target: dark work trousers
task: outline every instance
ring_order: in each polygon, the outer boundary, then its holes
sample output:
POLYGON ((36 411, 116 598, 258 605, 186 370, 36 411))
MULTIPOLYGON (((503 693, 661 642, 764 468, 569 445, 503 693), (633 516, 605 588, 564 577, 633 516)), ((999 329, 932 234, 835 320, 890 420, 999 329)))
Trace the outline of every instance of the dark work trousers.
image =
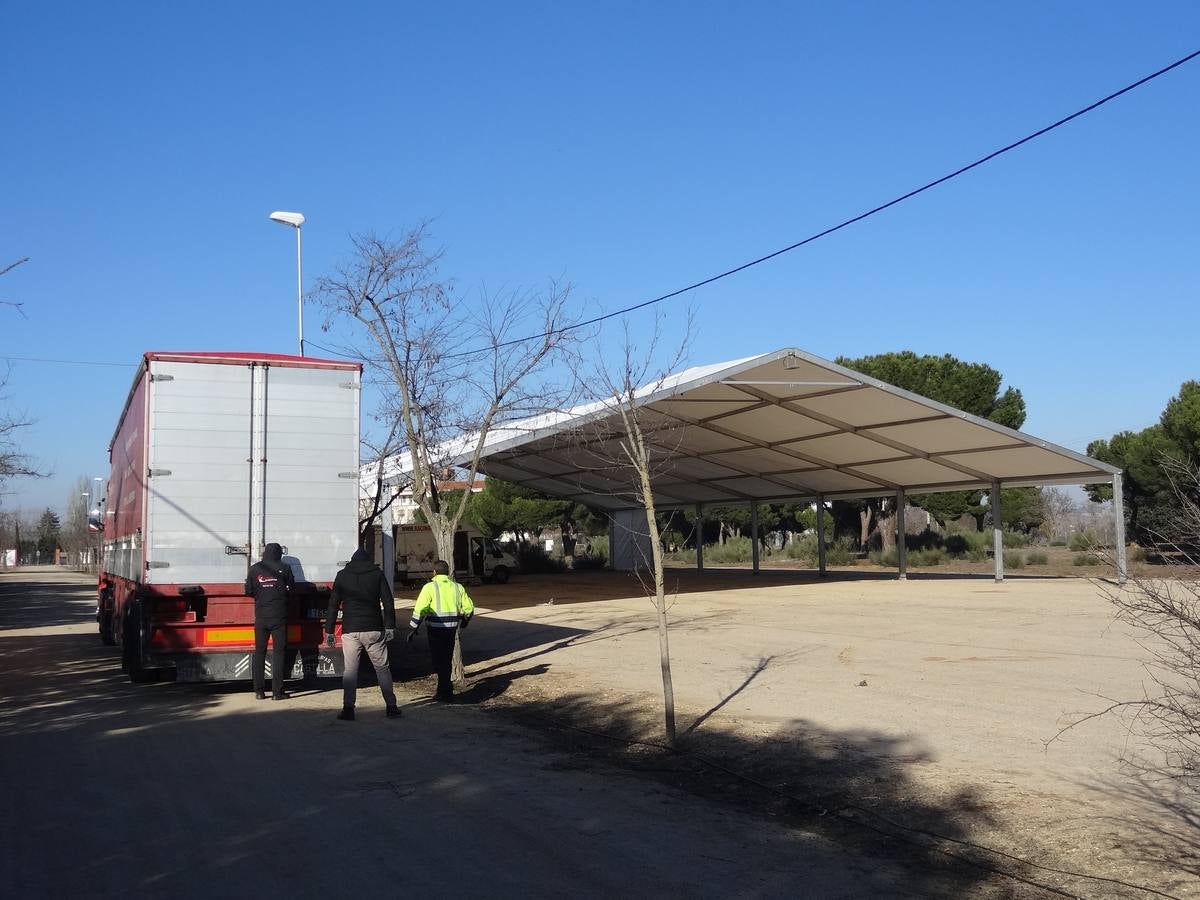
POLYGON ((278 697, 284 690, 287 622, 283 621, 277 622, 255 623, 255 650, 253 660, 253 679, 255 692, 264 692, 265 680, 264 671, 268 634, 272 643, 272 654, 271 667, 273 694, 278 697))
POLYGON ((453 694, 451 673, 454 643, 458 628, 454 627, 449 628, 427 627, 428 637, 433 666, 438 678, 437 693, 438 698, 450 698, 453 694))

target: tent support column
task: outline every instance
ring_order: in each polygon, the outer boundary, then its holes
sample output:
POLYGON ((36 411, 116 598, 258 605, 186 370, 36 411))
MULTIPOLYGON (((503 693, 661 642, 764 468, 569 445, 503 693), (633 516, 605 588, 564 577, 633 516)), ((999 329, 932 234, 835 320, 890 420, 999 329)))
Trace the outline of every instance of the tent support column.
POLYGON ((1128 575, 1127 568, 1125 526, 1123 504, 1123 475, 1118 473, 1112 476, 1115 556, 1117 581, 1120 585, 1126 583, 1128 575))
POLYGON ((906 520, 905 515, 905 509, 907 502, 906 493, 902 488, 896 495, 897 510, 896 519, 896 535, 898 562, 898 576, 900 580, 906 580, 907 576, 906 520))
POLYGON ((1003 547, 1003 522, 1000 481, 996 480, 992 484, 990 499, 991 512, 993 523, 993 543, 995 582, 1000 583, 1004 581, 1003 547))
POLYGON ((821 577, 826 575, 825 518, 825 508, 823 495, 817 494, 817 529, 818 551, 818 570, 821 577))
POLYGON ((751 501, 751 528, 752 550, 752 567, 754 575, 758 575, 760 570, 759 524, 759 505, 758 501, 751 501))
POLYGON ((703 527, 704 523, 703 514, 703 503, 697 503, 695 507, 695 531, 696 553, 696 563, 697 571, 703 571, 704 567, 703 550, 703 527))

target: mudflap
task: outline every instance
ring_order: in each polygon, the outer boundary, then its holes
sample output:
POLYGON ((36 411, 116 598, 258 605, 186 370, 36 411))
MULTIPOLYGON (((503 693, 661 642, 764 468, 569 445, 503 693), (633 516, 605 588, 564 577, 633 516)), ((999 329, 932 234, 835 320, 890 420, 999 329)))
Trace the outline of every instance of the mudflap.
MULTIPOLYGON (((176 674, 176 682, 248 681, 252 679, 252 665, 253 651, 244 649, 224 652, 155 655, 147 662, 150 666, 172 668, 176 674)), ((323 677, 340 677, 344 669, 341 649, 312 648, 300 650, 289 649, 285 657, 289 672, 286 679, 310 681, 323 677)), ((265 677, 271 679, 271 655, 268 650, 265 666, 265 677)))

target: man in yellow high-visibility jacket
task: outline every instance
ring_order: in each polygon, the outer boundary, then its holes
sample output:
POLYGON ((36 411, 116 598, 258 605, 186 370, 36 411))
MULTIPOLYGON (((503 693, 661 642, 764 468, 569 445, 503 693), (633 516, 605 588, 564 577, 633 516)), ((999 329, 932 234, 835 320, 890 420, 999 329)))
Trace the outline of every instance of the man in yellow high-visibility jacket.
POLYGON ((467 627, 475 608, 472 600, 464 587, 449 577, 449 566, 445 560, 436 560, 433 578, 423 586, 415 605, 410 623, 411 629, 407 640, 412 641, 422 621, 428 619, 428 637, 434 669, 438 677, 436 700, 449 703, 453 698, 451 671, 454 646, 459 627, 467 627))

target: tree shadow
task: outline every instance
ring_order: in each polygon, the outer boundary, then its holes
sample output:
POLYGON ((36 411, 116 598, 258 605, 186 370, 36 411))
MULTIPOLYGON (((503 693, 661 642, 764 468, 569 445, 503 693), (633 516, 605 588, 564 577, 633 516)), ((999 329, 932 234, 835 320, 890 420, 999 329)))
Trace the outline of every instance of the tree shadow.
POLYGON ((95 622, 96 598, 96 586, 94 581, 90 584, 81 584, 77 575, 67 572, 40 572, 35 575, 16 571, 0 574, 0 632, 95 622))
POLYGON ((746 689, 771 663, 775 659, 774 655, 767 657, 762 657, 752 668, 743 682, 722 699, 715 705, 696 718, 683 732, 685 736, 695 731, 709 718, 746 689))
MULTIPOLYGON (((768 821, 779 822, 828 839, 852 853, 904 868, 904 877, 891 880, 884 896, 1021 896, 1066 891, 1072 896, 1096 896, 1099 883, 1081 874, 1045 866, 974 843, 971 836, 993 829, 1001 821, 981 786, 969 783, 936 792, 921 785, 911 772, 934 759, 929 748, 918 742, 865 729, 831 730, 799 718, 786 720, 768 737, 725 729, 698 729, 694 726, 715 710, 702 715, 680 738, 675 752, 661 744, 661 699, 647 696, 614 700, 579 692, 564 696, 542 697, 522 691, 509 692, 484 705, 491 712, 542 729, 562 746, 589 760, 616 763, 645 778, 670 785, 768 821)), ((770 663, 764 659, 749 674, 743 688, 770 663)))
POLYGON ((1169 890, 1200 890, 1200 799, 1195 786, 1151 768, 1127 764, 1128 774, 1114 777, 1104 782, 1090 782, 1087 786, 1123 801, 1123 808, 1141 809, 1143 813, 1118 817, 1103 816, 1098 818, 1109 820, 1122 836, 1121 844, 1113 848, 1114 854, 1132 861, 1152 864, 1174 880, 1163 886, 1169 890))

